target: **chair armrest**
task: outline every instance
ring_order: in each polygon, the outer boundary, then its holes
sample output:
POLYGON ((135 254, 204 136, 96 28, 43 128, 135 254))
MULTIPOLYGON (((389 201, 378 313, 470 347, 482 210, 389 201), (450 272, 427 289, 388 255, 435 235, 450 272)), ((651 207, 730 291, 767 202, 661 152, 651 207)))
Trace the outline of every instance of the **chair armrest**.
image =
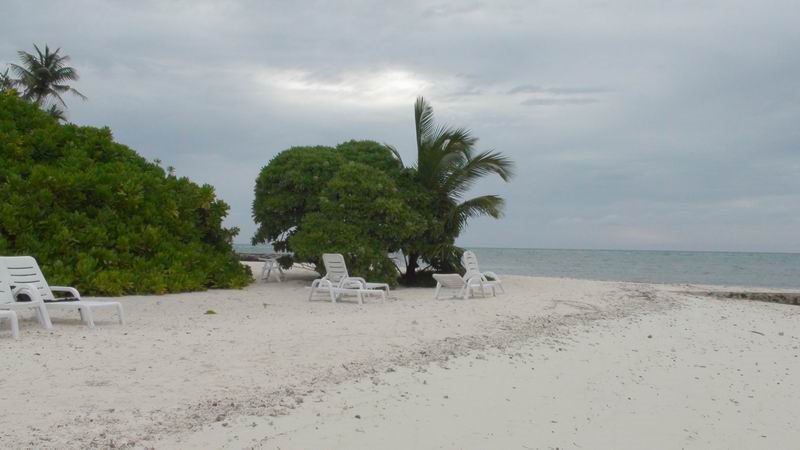
POLYGON ((17 294, 27 294, 30 298, 31 302, 41 302, 42 300, 41 296, 38 290, 35 286, 27 284, 19 284, 21 285, 16 285, 12 291, 12 294, 16 301, 17 294))
POLYGON ((464 280, 466 285, 469 285, 473 283, 473 281, 477 281, 478 284, 483 285, 483 283, 487 281, 483 275, 478 273, 472 273, 470 274, 465 274, 465 280, 464 280))
POLYGON ((345 288, 349 285, 353 285, 354 284, 358 285, 360 289, 366 289, 366 282, 363 278, 357 277, 348 277, 342 279, 339 284, 339 287, 345 288))
POLYGON ((63 292, 67 293, 73 297, 73 298, 80 299, 80 294, 77 289, 71 287, 57 286, 50 286, 51 291, 56 292, 63 292))
POLYGON ((489 271, 485 272, 483 272, 484 277, 489 277, 493 279, 495 281, 499 281, 499 277, 493 272, 489 271))

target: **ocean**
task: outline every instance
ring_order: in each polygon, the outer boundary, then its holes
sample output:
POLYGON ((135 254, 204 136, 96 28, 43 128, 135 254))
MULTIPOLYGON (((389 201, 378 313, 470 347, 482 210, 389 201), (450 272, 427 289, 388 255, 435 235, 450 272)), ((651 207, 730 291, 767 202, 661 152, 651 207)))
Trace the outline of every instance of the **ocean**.
MULTIPOLYGON (((691 251, 657 251, 537 249, 481 248, 468 248, 477 254, 482 270, 500 274, 561 277, 613 281, 705 284, 750 287, 800 288, 800 253, 695 252, 691 251)), ((235 244, 235 249, 241 253, 267 253, 272 251, 270 246, 255 246, 235 244)))

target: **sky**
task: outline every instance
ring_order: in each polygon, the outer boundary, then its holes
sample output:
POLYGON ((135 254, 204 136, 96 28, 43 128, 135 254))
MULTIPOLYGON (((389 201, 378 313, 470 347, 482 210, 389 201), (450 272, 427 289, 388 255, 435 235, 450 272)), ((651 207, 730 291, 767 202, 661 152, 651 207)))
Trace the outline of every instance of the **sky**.
POLYGON ((468 127, 480 138, 477 148, 501 151, 516 161, 516 176, 507 184, 496 178, 483 180, 469 195, 499 194, 508 201, 503 219, 474 219, 458 241, 463 246, 542 248, 639 249, 800 252, 800 10, 798 0, 751 0, 461 1, 248 1, 3 0, 0 4, 0 67, 17 59, 16 50, 31 50, 34 43, 62 48, 82 77, 73 85, 89 99, 67 98, 70 122, 112 128, 116 140, 200 183, 209 183, 232 208, 226 224, 242 229, 235 242, 248 243, 256 228, 250 215, 256 174, 281 150, 298 145, 333 145, 351 139, 370 139, 395 145, 408 165, 415 161, 413 102, 421 94, 432 104, 439 123, 468 127))

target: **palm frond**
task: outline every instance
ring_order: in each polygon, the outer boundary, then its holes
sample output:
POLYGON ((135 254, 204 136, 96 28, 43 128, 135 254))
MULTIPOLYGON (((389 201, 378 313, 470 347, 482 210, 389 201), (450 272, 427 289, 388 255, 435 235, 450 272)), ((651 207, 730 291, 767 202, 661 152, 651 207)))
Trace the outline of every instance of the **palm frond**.
POLYGON ((424 147, 424 143, 428 140, 431 134, 433 126, 433 108, 420 95, 415 102, 415 121, 416 141, 418 150, 424 147))
POLYGON ((508 181, 513 175, 514 164, 508 157, 496 152, 484 151, 466 161, 464 165, 449 173, 442 182, 443 190, 449 192, 452 196, 460 197, 470 190, 479 179, 491 174, 495 174, 501 177, 504 181, 508 181))
POLYGON ((450 226, 462 229, 468 219, 483 216, 489 216, 497 219, 501 217, 505 203, 504 199, 495 195, 485 195, 467 200, 456 206, 452 213, 450 226))
POLYGON ((405 167, 401 156, 398 150, 393 146, 387 143, 383 143, 384 147, 389 150, 398 162, 400 163, 401 167, 405 167))

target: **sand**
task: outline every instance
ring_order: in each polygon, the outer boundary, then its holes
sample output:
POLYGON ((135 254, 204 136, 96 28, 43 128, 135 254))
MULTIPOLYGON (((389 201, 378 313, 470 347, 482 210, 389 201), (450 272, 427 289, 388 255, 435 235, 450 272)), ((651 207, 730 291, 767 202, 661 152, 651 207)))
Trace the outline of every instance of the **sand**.
POLYGON ((243 290, 225 290, 162 296, 122 297, 128 320, 125 326, 115 324, 112 317, 101 316, 94 331, 80 325, 75 317, 53 314, 54 331, 44 331, 30 318, 21 323, 21 340, 12 341, 5 327, 0 334, 0 448, 547 448, 786 448, 800 439, 796 405, 800 404, 798 306, 696 296, 711 288, 527 277, 504 277, 507 293, 495 298, 433 301, 431 289, 397 289, 386 302, 375 299, 363 304, 305 300, 313 273, 294 269, 285 283, 259 282, 243 290))

